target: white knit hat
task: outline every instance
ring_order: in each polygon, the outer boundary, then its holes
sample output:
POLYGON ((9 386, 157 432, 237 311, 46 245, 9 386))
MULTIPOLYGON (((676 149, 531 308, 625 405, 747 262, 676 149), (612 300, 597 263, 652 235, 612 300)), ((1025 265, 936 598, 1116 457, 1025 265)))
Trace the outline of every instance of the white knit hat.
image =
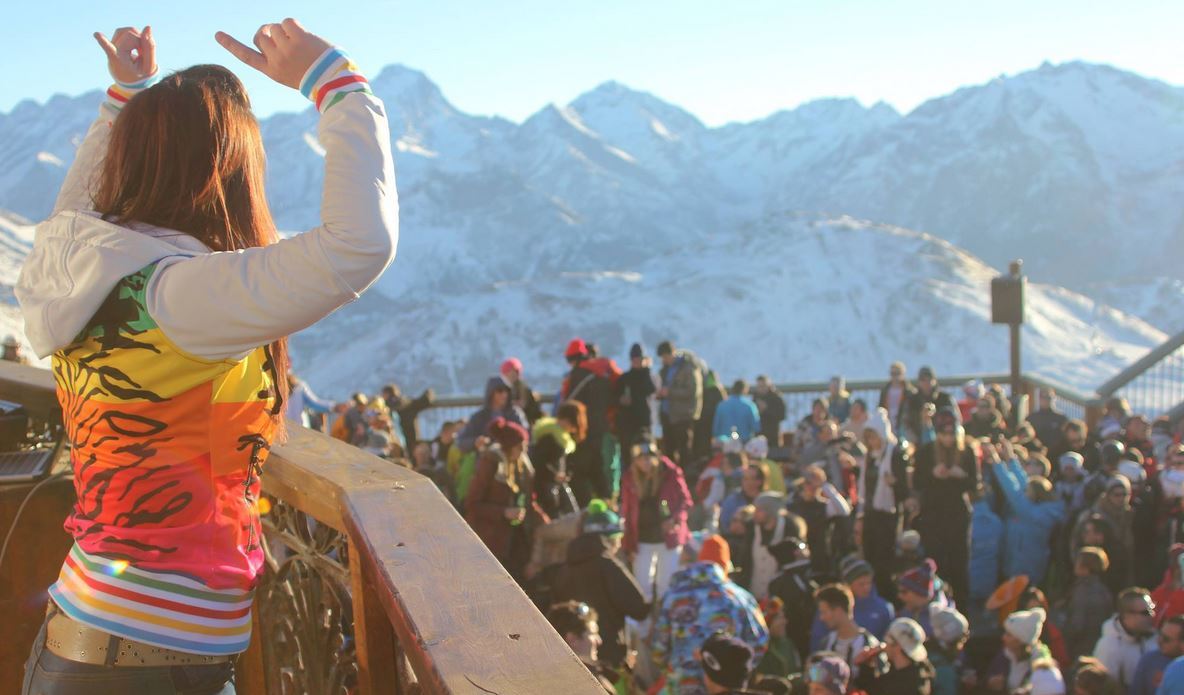
POLYGON ((1119 463, 1117 473, 1125 478, 1133 485, 1144 482, 1146 475, 1145 470, 1137 462, 1130 460, 1124 460, 1119 463))
POLYGON ((1066 686, 1062 674, 1056 667, 1051 665, 1034 670, 1030 678, 1030 695, 1066 695, 1066 686))
POLYGON ((1080 472, 1084 467, 1084 459, 1081 454, 1074 452, 1067 452, 1060 457, 1058 462, 1060 470, 1063 471, 1070 469, 1074 469, 1080 472))
POLYGON ((758 435, 750 440, 745 446, 745 451, 750 458, 760 460, 766 459, 768 455, 769 447, 768 441, 766 437, 762 435, 758 435))
POLYGON ((785 507, 785 496, 780 493, 772 492, 763 492, 756 497, 753 503, 756 508, 760 510, 768 516, 774 517, 778 515, 781 509, 785 507))
POLYGON ((956 644, 968 635, 969 626, 966 618, 955 609, 935 603, 931 603, 928 607, 933 637, 944 646, 950 646, 956 644))
POLYGON ((1034 645, 1038 640, 1046 618, 1046 614, 1043 608, 1037 607, 1027 611, 1017 611, 1008 616, 1004 624, 1004 630, 1014 638, 1027 645, 1034 645))

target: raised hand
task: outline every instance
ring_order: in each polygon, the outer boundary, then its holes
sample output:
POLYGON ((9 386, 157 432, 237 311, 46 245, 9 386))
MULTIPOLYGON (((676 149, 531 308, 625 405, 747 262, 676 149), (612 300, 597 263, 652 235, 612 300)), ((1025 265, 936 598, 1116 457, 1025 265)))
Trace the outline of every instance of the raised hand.
POLYGON ((109 72, 116 81, 125 84, 134 84, 154 75, 157 71, 155 43, 150 26, 146 26, 141 30, 131 27, 122 27, 115 30, 110 41, 102 32, 95 32, 93 36, 107 55, 109 72))
POLYGON ((296 20, 289 18, 279 23, 263 24, 252 39, 258 51, 252 49, 224 32, 216 32, 215 39, 238 59, 261 72, 277 82, 295 89, 299 89, 301 80, 312 64, 331 46, 329 42, 307 31, 296 20))

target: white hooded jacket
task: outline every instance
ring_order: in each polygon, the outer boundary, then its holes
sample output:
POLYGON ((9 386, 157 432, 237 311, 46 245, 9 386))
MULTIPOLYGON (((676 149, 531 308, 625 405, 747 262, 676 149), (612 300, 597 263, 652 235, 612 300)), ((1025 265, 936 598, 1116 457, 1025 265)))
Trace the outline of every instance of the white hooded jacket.
POLYGON ((1109 672, 1128 690, 1133 686, 1137 666, 1143 655, 1158 648, 1153 634, 1141 638, 1128 632, 1122 625, 1117 613, 1103 624, 1102 633, 1094 649, 1094 657, 1103 663, 1109 672))
POLYGON ((124 226, 105 221, 92 210, 90 185, 106 151, 111 124, 119 113, 106 103, 84 139, 49 218, 37 226, 34 247, 22 269, 15 292, 25 319, 27 337, 37 357, 45 357, 75 341, 117 282, 153 263, 159 263, 146 292, 147 309, 165 335, 184 352, 207 360, 240 359, 259 347, 309 326, 355 298, 380 276, 393 259, 397 242, 398 208, 387 121, 382 101, 367 94, 351 94, 321 115, 317 134, 325 155, 321 226, 266 247, 217 254, 182 232, 140 225, 124 226))
POLYGON ((864 426, 865 431, 869 429, 875 431, 882 441, 882 449, 875 458, 870 451, 859 469, 860 504, 866 509, 888 512, 895 512, 897 503, 892 485, 888 484, 887 477, 892 474, 892 462, 899 441, 893 431, 887 411, 883 408, 878 408, 870 414, 864 426), (878 473, 874 490, 867 490, 867 467, 875 465, 878 473))

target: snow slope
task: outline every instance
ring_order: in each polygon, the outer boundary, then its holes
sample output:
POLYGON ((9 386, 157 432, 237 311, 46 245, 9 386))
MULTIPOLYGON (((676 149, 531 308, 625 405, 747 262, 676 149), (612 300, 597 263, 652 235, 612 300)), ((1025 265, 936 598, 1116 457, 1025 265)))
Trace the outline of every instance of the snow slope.
MULTIPOLYGON (((731 233, 656 252, 631 271, 609 268, 596 272, 559 272, 486 284, 466 291, 418 293, 393 299, 376 292, 293 339, 297 365, 313 383, 339 398, 355 387, 374 389, 391 378, 415 388, 432 385, 441 393, 471 393, 506 354, 523 358, 533 383, 552 386, 562 377, 564 345, 576 335, 598 344, 602 352, 623 361, 631 342, 643 342, 651 353, 664 338, 698 351, 727 381, 764 372, 781 381, 817 381, 835 373, 864 378, 878 377, 893 359, 932 364, 943 373, 1007 371, 1006 328, 989 324, 989 280, 997 273, 974 256, 936 238, 909 230, 839 217, 783 215, 770 217, 731 233)), ((1031 285, 1024 337, 1026 367, 1084 390, 1091 389, 1167 337, 1148 324, 1058 287, 1031 285)))

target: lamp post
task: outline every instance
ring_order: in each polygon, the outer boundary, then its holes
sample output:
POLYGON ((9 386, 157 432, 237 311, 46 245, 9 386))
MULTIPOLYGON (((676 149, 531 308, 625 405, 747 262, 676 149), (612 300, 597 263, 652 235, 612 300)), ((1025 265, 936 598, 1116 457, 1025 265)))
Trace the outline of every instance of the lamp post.
POLYGON ((991 284, 992 312, 992 322, 998 324, 1008 324, 1010 334, 1010 375, 1012 395, 1013 400, 1019 398, 1023 391, 1021 361, 1021 327, 1024 321, 1026 279, 1022 272, 1023 261, 1018 259, 1011 262, 1009 266, 1009 274, 992 279, 991 284))

